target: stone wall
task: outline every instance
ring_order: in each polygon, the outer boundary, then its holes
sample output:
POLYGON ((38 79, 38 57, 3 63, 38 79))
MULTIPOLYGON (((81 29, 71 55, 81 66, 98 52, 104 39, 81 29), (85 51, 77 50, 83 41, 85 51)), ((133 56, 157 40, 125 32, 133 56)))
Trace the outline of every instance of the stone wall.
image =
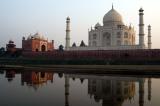
POLYGON ((154 49, 150 50, 146 49, 138 49, 140 50, 136 49, 138 50, 96 50, 80 51, 60 51, 56 50, 51 52, 24 52, 22 53, 23 57, 27 57, 31 58, 33 57, 54 59, 62 59, 60 60, 67 59, 99 59, 106 60, 104 59, 111 60, 117 59, 121 60, 119 59, 136 60, 147 60, 147 59, 151 60, 155 59, 156 60, 160 60, 160 49, 154 49))

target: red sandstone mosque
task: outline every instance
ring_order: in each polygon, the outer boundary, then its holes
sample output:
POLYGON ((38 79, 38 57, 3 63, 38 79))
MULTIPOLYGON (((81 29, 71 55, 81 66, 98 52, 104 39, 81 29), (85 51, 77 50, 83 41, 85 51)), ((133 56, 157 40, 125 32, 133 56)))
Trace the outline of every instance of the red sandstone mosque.
POLYGON ((53 39, 50 43, 48 40, 49 39, 47 39, 41 34, 37 32, 38 33, 36 33, 33 35, 30 34, 27 39, 24 37, 22 39, 22 50, 25 51, 37 51, 35 52, 42 51, 42 52, 49 51, 53 51, 54 49, 54 41, 53 39))
POLYGON ((17 51, 18 50, 19 52, 19 50, 31 52, 40 52, 53 51, 54 49, 54 40, 51 40, 49 43, 48 39, 47 39, 41 34, 37 32, 38 33, 36 33, 33 35, 30 34, 29 36, 25 38, 24 36, 22 39, 22 48, 16 48, 16 44, 15 46, 14 41, 10 40, 9 41, 7 45, 6 43, 6 50, 10 52, 11 53, 13 53, 17 51))

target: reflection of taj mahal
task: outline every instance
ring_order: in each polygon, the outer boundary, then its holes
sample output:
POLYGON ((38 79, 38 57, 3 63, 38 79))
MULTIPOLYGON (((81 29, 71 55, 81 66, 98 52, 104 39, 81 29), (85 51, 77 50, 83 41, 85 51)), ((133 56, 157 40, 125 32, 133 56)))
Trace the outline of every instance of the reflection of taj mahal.
POLYGON ((88 80, 88 92, 92 98, 92 95, 97 102, 99 102, 102 98, 102 106, 108 106, 106 105, 113 106, 121 106, 121 105, 124 101, 125 100, 129 99, 130 100, 134 97, 135 93, 135 83, 133 82, 122 81, 108 80, 88 80))
MULTIPOLYGON (((76 46, 76 43, 73 44, 71 48, 70 43, 70 18, 68 17, 66 21, 66 50, 115 50, 132 49, 143 49, 147 48, 145 45, 144 38, 144 26, 143 17, 144 13, 142 12, 145 11, 141 8, 139 11, 139 44, 135 44, 135 40, 136 34, 133 26, 129 25, 130 26, 126 26, 123 21, 122 16, 112 7, 112 8, 109 12, 104 15, 103 20, 103 25, 102 25, 98 23, 92 28, 88 31, 88 46, 84 44, 83 46, 76 46)), ((148 48, 150 49, 151 49, 151 27, 149 24, 148 29, 148 48)))
MULTIPOLYGON (((144 96, 148 96, 148 101, 151 101, 151 96, 152 98, 151 92, 152 90, 151 85, 152 83, 151 78, 148 78, 148 89, 145 89, 146 83, 145 83, 147 79, 145 78, 128 77, 112 76, 102 76, 92 75, 72 74, 64 74, 64 80, 65 82, 63 83, 65 88, 65 106, 70 106, 70 96, 73 96, 72 87, 69 85, 72 84, 71 78, 74 82, 75 80, 76 79, 80 79, 82 85, 85 79, 86 80, 88 81, 86 88, 88 85, 88 89, 85 89, 88 91, 87 98, 89 98, 93 100, 97 103, 103 104, 101 105, 104 106, 123 106, 123 104, 128 104, 124 106, 128 106, 130 105, 132 101, 136 101, 133 99, 136 95, 140 97, 139 98, 136 103, 140 105, 138 106, 144 106, 144 105, 146 101, 146 97, 144 96)), ((51 81, 52 84, 53 80, 53 77, 54 73, 52 72, 50 72, 26 71, 23 72, 11 70, 7 70, 5 74, 5 76, 8 80, 10 83, 16 76, 16 74, 21 74, 21 85, 24 86, 32 87, 36 90, 40 87, 47 84, 48 81, 51 81)), ((62 79, 63 74, 59 72, 59 75, 62 79)), ((3 74, 5 73, 0 71, 1 73, 3 74)))
MULTIPOLYGON (((139 106, 144 106, 144 99, 145 91, 144 87, 145 81, 147 79, 141 78, 120 77, 108 76, 102 77, 86 75, 80 75, 70 74, 66 74, 65 77, 65 106, 69 106, 69 94, 70 96, 69 87, 69 82, 70 78, 77 78, 81 80, 82 79, 88 79, 88 93, 92 99, 93 97, 95 101, 98 102, 102 101, 102 106, 122 106, 124 102, 128 100, 128 101, 132 101, 136 93, 136 84, 134 83, 138 82, 139 86, 139 106)), ((148 82, 148 99, 150 102, 151 98, 151 80, 149 77, 148 82)))

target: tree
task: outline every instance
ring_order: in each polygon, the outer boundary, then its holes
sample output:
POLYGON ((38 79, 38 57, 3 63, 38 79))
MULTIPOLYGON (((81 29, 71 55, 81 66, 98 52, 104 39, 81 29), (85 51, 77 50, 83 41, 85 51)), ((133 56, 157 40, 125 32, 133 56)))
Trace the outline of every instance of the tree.
POLYGON ((0 52, 5 52, 5 48, 3 47, 1 47, 0 50, 0 52))
POLYGON ((76 43, 74 42, 72 46, 72 47, 76 47, 76 43))
POLYGON ((82 39, 80 46, 81 47, 85 47, 86 46, 83 40, 82 39))
POLYGON ((62 45, 59 46, 59 51, 64 51, 64 46, 62 45))
POLYGON ((5 48, 3 47, 1 47, 0 50, 0 56, 2 56, 5 52, 5 48))

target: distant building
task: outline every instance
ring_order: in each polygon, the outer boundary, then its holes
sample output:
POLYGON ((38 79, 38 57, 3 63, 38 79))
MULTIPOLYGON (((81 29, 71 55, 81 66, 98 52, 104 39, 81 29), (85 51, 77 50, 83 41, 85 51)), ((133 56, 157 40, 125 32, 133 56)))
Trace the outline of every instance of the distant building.
POLYGON ((44 36, 37 32, 37 33, 33 35, 29 35, 27 39, 26 40, 24 36, 22 39, 22 47, 23 51, 33 51, 40 52, 38 51, 42 52, 49 51, 53 51, 54 49, 54 40, 50 41, 52 42, 47 41, 49 40, 44 37, 44 36))
POLYGON ((14 41, 10 40, 9 41, 7 45, 6 43, 6 50, 9 52, 14 53, 16 50, 16 44, 15 46, 14 41))

